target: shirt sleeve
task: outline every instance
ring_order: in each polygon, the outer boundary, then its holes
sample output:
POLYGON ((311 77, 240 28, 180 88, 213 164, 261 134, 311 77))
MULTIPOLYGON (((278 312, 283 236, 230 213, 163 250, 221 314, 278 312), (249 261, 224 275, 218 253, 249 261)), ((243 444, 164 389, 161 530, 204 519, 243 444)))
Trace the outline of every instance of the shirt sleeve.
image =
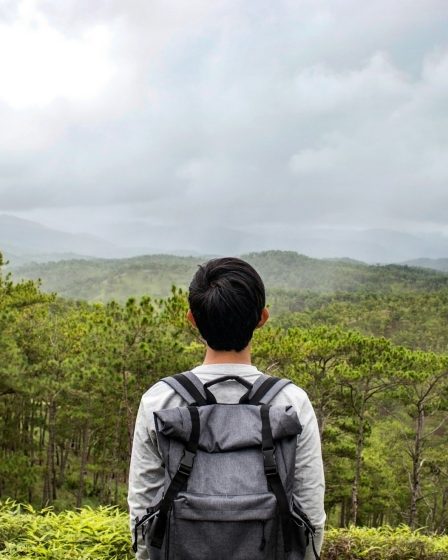
MULTIPOLYGON (((135 426, 129 474, 128 500, 132 538, 134 537, 135 518, 145 515, 147 507, 154 504, 157 492, 163 486, 164 478, 164 470, 161 457, 158 449, 154 432, 151 428, 154 419, 148 417, 142 397, 137 415, 135 426)), ((148 560, 149 556, 140 534, 138 540, 137 560, 148 560)))
POLYGON ((302 509, 316 528, 324 526, 326 517, 324 507, 325 482, 319 430, 316 415, 309 399, 306 395, 300 408, 299 418, 302 425, 302 432, 297 439, 295 474, 293 493, 295 498, 302 509))

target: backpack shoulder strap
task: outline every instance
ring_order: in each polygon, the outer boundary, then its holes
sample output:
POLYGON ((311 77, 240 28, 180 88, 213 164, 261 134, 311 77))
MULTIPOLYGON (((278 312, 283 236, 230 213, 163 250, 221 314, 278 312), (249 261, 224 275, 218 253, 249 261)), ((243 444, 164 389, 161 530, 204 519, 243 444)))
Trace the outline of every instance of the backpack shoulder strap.
POLYGON ((191 422, 191 429, 189 439, 185 446, 184 453, 181 459, 176 473, 172 479, 168 487, 162 500, 159 512, 155 522, 153 535, 151 546, 161 549, 165 535, 169 512, 175 499, 180 491, 186 484, 190 476, 193 466, 198 446, 200 434, 200 416, 197 407, 189 405, 188 410, 190 414, 191 422))
POLYGON ((166 377, 161 380, 167 384, 186 401, 189 406, 195 405, 200 406, 207 404, 207 400, 203 386, 201 382, 193 372, 188 371, 186 372, 177 374, 173 376, 166 377))
POLYGON ((261 374, 254 384, 250 395, 249 396, 249 404, 257 405, 262 404, 267 404, 287 385, 292 382, 289 380, 261 374))
POLYGON ((291 536, 291 516, 288 498, 281 478, 278 470, 273 437, 270 419, 270 405, 262 404, 260 408, 260 413, 262 425, 262 449, 265 475, 267 480, 268 485, 276 498, 282 526, 283 537, 285 553, 290 552, 292 547, 291 536))

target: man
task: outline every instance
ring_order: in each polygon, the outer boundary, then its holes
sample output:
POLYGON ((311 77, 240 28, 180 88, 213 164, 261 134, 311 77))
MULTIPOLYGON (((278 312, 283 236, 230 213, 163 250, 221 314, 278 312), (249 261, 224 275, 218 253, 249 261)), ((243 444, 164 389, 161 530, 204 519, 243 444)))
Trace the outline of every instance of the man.
MULTIPOLYGON (((251 350, 250 345, 254 330, 264 325, 270 315, 265 305, 265 289, 260 276, 248 263, 236 258, 221 258, 211 260, 199 268, 190 285, 188 319, 199 331, 206 344, 206 350, 203 364, 191 370, 203 384, 226 375, 238 375, 252 384, 261 373, 251 362, 251 350)), ((160 495, 164 480, 164 470, 157 444, 153 413, 162 409, 184 406, 186 402, 167 384, 159 381, 142 396, 136 422, 130 469, 128 499, 132 532, 136 515, 140 518, 146 513, 146 508, 153 503, 156 493, 160 495)), ((292 384, 288 384, 272 399, 272 405, 294 405, 302 427, 302 433, 297 439, 294 496, 317 530, 315 542, 318 552, 322 545, 325 516, 323 500, 324 496, 324 479, 319 431, 314 411, 305 391, 292 384)), ((218 402, 237 402, 246 389, 233 380, 216 386, 213 390, 218 402)), ((140 538, 136 559, 141 560, 150 558, 140 538)), ((310 545, 307 549, 306 560, 312 560, 314 556, 310 545)))

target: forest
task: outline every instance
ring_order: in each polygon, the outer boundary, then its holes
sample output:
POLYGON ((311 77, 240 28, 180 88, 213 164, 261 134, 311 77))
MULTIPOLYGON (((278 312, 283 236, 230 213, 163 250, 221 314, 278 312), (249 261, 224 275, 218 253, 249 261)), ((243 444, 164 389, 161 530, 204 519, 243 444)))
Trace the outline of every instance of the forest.
MULTIPOLYGON (((58 260, 42 263, 33 262, 20 265, 12 258, 9 268, 17 279, 41 279, 43 291, 57 292, 60 296, 72 299, 80 299, 105 303, 113 299, 124 304, 129 297, 141 297, 149 294, 153 297, 168 297, 172 285, 185 289, 198 266, 206 257, 163 255, 144 255, 130 258, 112 259, 91 258, 58 260)), ((430 268, 412 267, 405 264, 371 265, 351 259, 317 259, 291 251, 270 250, 240 256, 259 271, 270 293, 279 291, 284 295, 293 296, 298 292, 308 291, 320 293, 333 293, 338 292, 399 293, 413 291, 430 291, 448 288, 448 274, 430 268)))
MULTIPOLYGON (((256 332, 253 342, 253 362, 264 372, 289 378, 306 390, 316 410, 322 439, 327 486, 326 507, 330 528, 404 526, 430 534, 445 534, 448 518, 448 275, 404 267, 375 267, 374 278, 357 289, 334 289, 291 286, 288 282, 267 289, 272 316, 268 324, 256 332)), ((159 379, 201 363, 204 345, 185 319, 187 301, 185 289, 173 286, 165 298, 149 294, 101 302, 70 298, 43 291, 38 280, 14 279, 1 265, 0 290, 0 498, 62 512, 76 508, 117 505, 125 511, 128 467, 135 416, 142 394, 159 379)), ((362 276, 369 274, 363 267, 351 264, 362 276)))

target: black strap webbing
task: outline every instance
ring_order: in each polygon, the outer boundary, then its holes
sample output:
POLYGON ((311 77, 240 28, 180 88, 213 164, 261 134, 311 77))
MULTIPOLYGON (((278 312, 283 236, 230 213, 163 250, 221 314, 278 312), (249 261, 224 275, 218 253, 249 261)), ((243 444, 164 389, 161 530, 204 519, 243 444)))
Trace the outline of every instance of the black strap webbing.
POLYGON ((309 542, 311 538, 312 549, 316 560, 320 560, 320 557, 317 551, 315 543, 315 539, 316 529, 311 523, 309 519, 303 511, 296 509, 293 504, 293 522, 301 529, 305 528, 306 546, 309 546, 309 542))
POLYGON ((316 549, 314 535, 312 532, 310 533, 311 539, 313 552, 316 560, 320 560, 320 557, 316 549))
POLYGON ((207 404, 217 404, 216 398, 208 388, 214 385, 225 382, 225 381, 232 380, 236 381, 245 387, 246 387, 247 391, 240 399, 239 402, 241 404, 248 404, 248 396, 252 389, 252 384, 243 378, 239 376, 233 375, 226 375, 214 380, 208 382, 203 385, 204 389, 207 399, 207 404))
POLYGON ((291 544, 291 516, 287 496, 278 471, 275 455, 275 449, 270 421, 269 413, 270 405, 260 405, 260 412, 262 424, 262 450, 264 461, 264 469, 268 484, 271 490, 274 494, 276 498, 281 520, 285 552, 290 552, 292 547, 291 544))
POLYGON ((188 377, 181 373, 180 373, 173 376, 174 379, 181 384, 184 388, 194 399, 197 406, 201 406, 207 404, 206 398, 202 395, 200 391, 188 377))
POLYGON ((162 501, 158 516, 154 523, 156 523, 151 542, 151 546, 161 549, 166 530, 168 515, 174 500, 179 492, 187 482, 193 467, 194 460, 197 450, 200 432, 200 419, 197 407, 190 406, 188 409, 191 417, 192 427, 189 440, 186 444, 184 454, 179 465, 178 469, 169 486, 162 501))
POLYGON ((260 401, 276 383, 280 381, 280 378, 274 377, 269 377, 260 385, 254 394, 249 400, 249 404, 258 405, 260 404, 260 401))

